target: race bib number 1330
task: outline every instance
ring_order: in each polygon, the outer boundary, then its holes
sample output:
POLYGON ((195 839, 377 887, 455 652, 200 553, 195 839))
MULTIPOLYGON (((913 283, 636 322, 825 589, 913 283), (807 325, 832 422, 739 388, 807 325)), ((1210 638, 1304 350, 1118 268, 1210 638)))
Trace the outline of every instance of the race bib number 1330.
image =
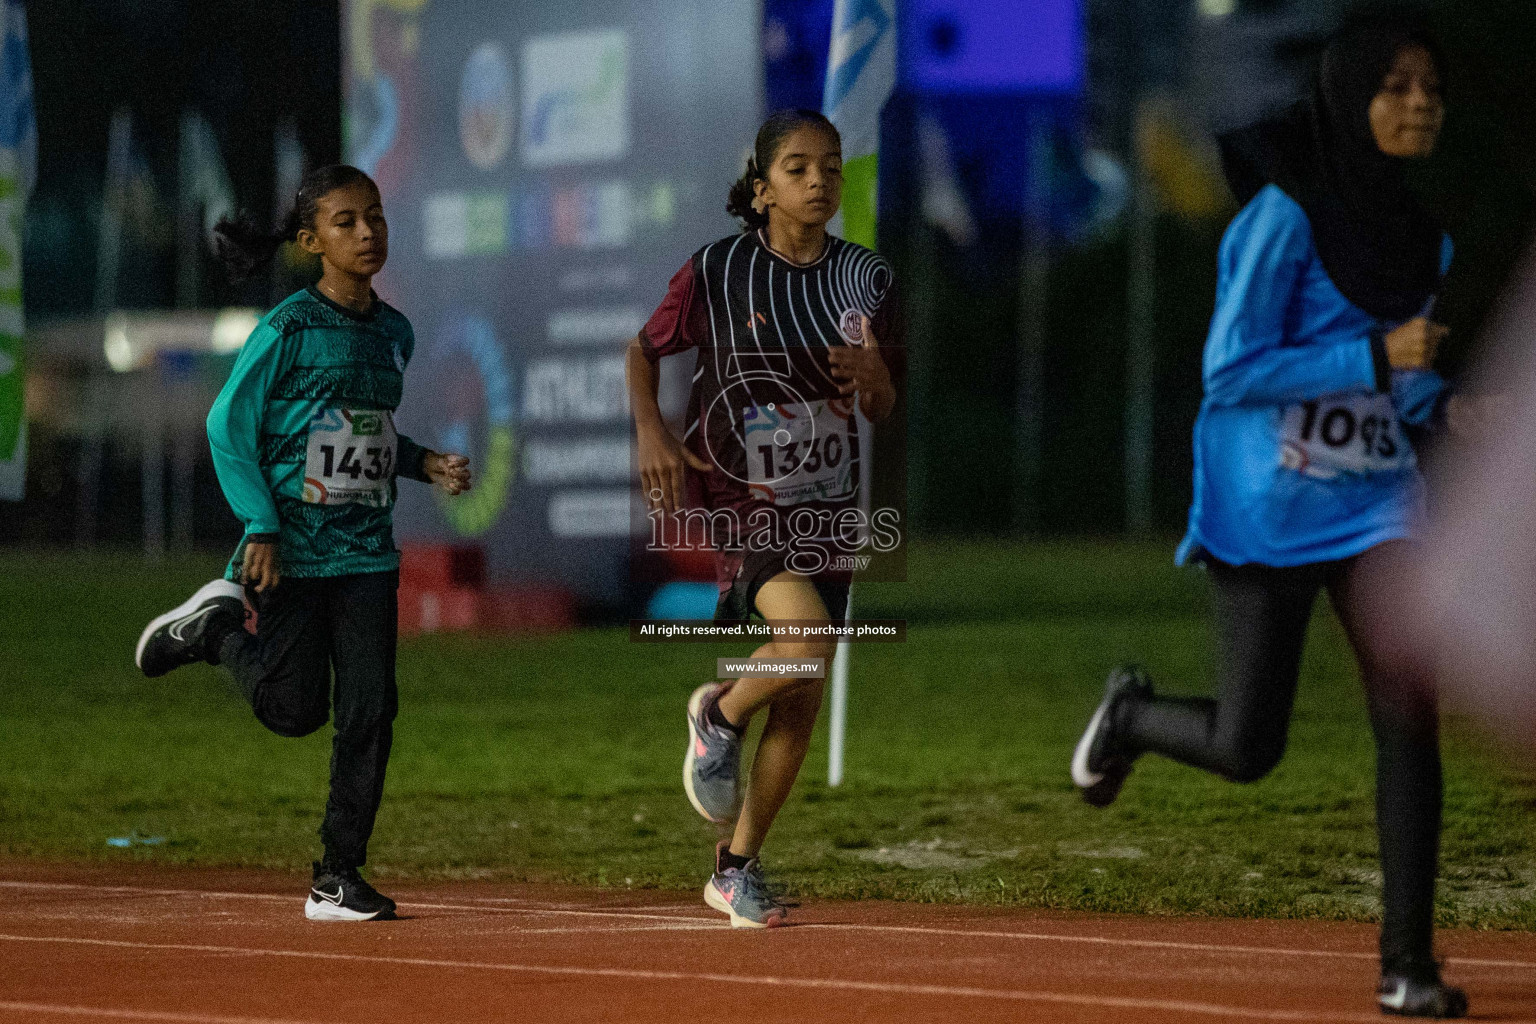
POLYGON ((837 501, 856 495, 858 480, 856 473, 858 437, 854 425, 852 399, 835 398, 803 403, 780 403, 743 409, 743 421, 750 491, 780 507, 810 501, 837 501))
POLYGON ((388 505, 397 452, 397 437, 390 412, 382 410, 360 410, 331 408, 321 410, 310 422, 307 447, 303 500, 310 503, 327 504, 359 503, 377 506, 388 505))

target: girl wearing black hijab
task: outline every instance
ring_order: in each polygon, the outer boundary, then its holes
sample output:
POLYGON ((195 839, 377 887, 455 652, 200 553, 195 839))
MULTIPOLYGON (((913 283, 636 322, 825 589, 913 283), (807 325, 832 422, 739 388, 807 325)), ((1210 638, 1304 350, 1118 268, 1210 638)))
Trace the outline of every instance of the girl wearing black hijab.
POLYGON ((1326 590, 1356 654, 1377 747, 1376 801, 1383 894, 1381 1009, 1386 1013, 1441 1018, 1466 1014, 1465 995, 1442 981, 1433 955, 1432 929, 1442 798, 1436 688, 1417 666, 1411 635, 1365 578, 1401 562, 1423 507, 1423 482, 1405 430, 1442 423, 1452 399, 1431 364, 1446 329, 1432 321, 1434 300, 1451 257, 1450 241, 1414 198, 1405 179, 1405 161, 1431 154, 1444 117, 1439 50, 1425 34, 1403 25, 1378 20, 1354 23, 1330 40, 1310 97, 1281 115, 1221 139, 1229 182, 1243 205, 1221 245, 1217 304, 1204 353, 1204 398, 1194 434, 1194 498, 1178 561, 1204 565, 1212 583, 1218 667, 1216 697, 1155 696, 1149 678, 1134 666, 1116 669, 1073 757, 1073 778, 1090 804, 1106 806, 1116 798, 1136 758, 1151 751, 1244 783, 1261 779, 1279 762, 1284 749, 1306 631, 1318 591, 1326 590))

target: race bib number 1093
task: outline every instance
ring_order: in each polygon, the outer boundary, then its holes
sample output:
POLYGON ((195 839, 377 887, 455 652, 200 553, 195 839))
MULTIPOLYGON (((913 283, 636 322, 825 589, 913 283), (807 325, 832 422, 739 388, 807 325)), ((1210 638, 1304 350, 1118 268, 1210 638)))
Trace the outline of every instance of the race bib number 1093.
POLYGON ((1290 405, 1283 410, 1282 464, 1285 468, 1321 479, 1407 471, 1416 466, 1416 454, 1403 433, 1389 394, 1342 394, 1290 405))
POLYGON ((342 408, 321 409, 311 421, 308 437, 303 500, 308 503, 329 504, 359 503, 383 507, 389 503, 398 443, 390 412, 382 410, 354 410, 342 408))

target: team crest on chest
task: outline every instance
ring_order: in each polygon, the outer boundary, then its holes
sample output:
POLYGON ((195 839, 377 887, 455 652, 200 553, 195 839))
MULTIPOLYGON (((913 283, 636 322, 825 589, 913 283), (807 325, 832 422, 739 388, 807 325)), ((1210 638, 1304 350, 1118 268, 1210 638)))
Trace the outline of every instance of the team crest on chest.
POLYGON ((861 318, 864 314, 858 308, 849 308, 843 312, 840 319, 839 328, 844 338, 852 344, 861 345, 865 341, 861 318))

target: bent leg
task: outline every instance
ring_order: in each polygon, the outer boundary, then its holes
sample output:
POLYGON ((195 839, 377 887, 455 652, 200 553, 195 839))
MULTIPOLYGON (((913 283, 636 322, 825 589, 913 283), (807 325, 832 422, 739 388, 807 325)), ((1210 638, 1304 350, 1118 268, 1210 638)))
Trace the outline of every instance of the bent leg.
MULTIPOLYGON (((740 680, 720 700, 722 713, 744 726, 752 714, 766 705, 770 713, 756 751, 745 798, 729 848, 736 856, 755 857, 793 785, 806 755, 822 700, 824 685, 822 679, 751 677, 740 680)), ((823 596, 808 578, 783 572, 763 585, 757 595, 757 608, 770 625, 793 620, 827 622, 831 620, 823 596)), ((778 639, 761 649, 756 656, 804 659, 820 658, 829 663, 836 646, 831 639, 792 640, 778 639)))
POLYGON ((339 576, 329 581, 330 655, 335 668, 334 734, 329 798, 320 832, 328 863, 341 867, 362 867, 382 795, 398 703, 396 680, 397 603, 398 571, 339 576))
POLYGON ((1410 625, 1389 606, 1402 587, 1393 585, 1412 556, 1412 546, 1402 541, 1378 546, 1352 560, 1330 588, 1330 595, 1358 659, 1377 750, 1376 801, 1379 853, 1383 877, 1381 950, 1384 964, 1406 961, 1428 962, 1432 954, 1434 901, 1443 800, 1443 787, 1438 728, 1438 704, 1433 675, 1410 625))
POLYGON ((237 628, 220 643, 219 661, 231 674, 262 725, 281 736, 296 737, 312 733, 326 723, 329 711, 329 644, 321 581, 289 577, 264 594, 251 593, 258 616, 256 636, 237 628))
MULTIPOLYGON (((776 575, 761 586, 755 597, 756 607, 770 626, 790 621, 820 624, 830 623, 833 619, 821 590, 809 578, 785 571, 776 575)), ((740 677, 719 699, 720 710, 733 725, 744 728, 756 712, 775 701, 782 695, 807 685, 808 679, 776 676, 740 677)), ((776 634, 776 639, 754 651, 752 658, 823 659, 828 667, 836 649, 836 642, 830 638, 796 640, 776 634)))
POLYGON ((1216 698, 1158 696, 1126 702, 1114 730, 1132 753, 1154 752, 1239 782, 1257 781, 1274 768, 1284 752, 1306 633, 1317 591, 1323 586, 1324 566, 1309 566, 1281 569, 1263 566, 1233 566, 1212 560, 1208 567, 1212 590, 1218 680, 1216 698))

